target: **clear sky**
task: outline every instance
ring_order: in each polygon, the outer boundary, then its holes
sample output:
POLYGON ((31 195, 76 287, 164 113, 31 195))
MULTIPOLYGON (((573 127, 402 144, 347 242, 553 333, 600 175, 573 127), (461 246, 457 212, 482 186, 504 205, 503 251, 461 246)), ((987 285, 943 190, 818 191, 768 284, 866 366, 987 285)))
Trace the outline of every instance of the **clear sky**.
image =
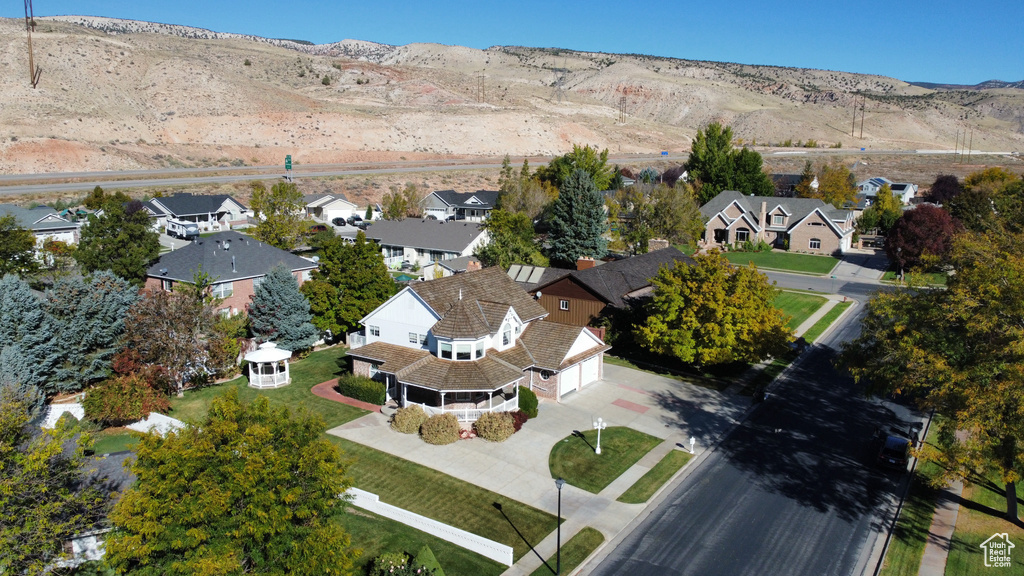
MULTIPOLYGON (((814 68, 885 75, 908 81, 971 84, 993 79, 1009 81, 1024 80, 1024 0, 862 0, 856 3, 827 0, 750 1, 694 1, 526 0, 498 2, 455 0, 432 2, 427 0, 369 1, 163 0, 33 0, 35 15, 95 15, 194 26, 218 31, 328 43, 345 39, 359 39, 397 45, 426 42, 482 48, 497 45, 517 45, 618 53, 631 53, 704 60, 814 68)), ((23 17, 22 4, 4 2, 0 16, 23 17)))

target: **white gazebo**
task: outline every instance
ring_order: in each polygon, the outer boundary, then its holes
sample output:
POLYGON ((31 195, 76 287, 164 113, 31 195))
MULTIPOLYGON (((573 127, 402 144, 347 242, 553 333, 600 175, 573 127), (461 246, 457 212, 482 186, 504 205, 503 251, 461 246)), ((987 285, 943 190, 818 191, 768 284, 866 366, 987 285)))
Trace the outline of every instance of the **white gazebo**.
POLYGON ((290 383, 290 377, 288 361, 292 354, 291 351, 277 348, 276 343, 267 342, 259 345, 258 349, 245 355, 244 359, 249 363, 249 386, 255 388, 262 389, 283 387, 290 383))

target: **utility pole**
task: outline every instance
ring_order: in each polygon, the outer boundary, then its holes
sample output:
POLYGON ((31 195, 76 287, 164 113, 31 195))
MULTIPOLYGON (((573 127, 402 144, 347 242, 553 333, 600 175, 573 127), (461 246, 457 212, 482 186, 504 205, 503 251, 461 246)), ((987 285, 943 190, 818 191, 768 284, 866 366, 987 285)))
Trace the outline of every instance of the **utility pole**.
POLYGON ((620 124, 624 123, 626 104, 627 99, 625 95, 620 97, 619 104, 619 114, 620 112, 619 120, 620 124))
POLYGON ((863 135, 864 119, 866 104, 866 95, 862 95, 861 108, 861 115, 860 134, 860 138, 863 139, 863 135))
POLYGON ((968 158, 967 162, 970 163, 971 155, 973 147, 973 127, 971 130, 970 143, 968 146, 968 158))
POLYGON ((958 126, 955 139, 954 162, 955 163, 957 162, 957 158, 959 151, 959 128, 958 126))
POLYGON ((34 14, 31 0, 24 0, 27 36, 28 52, 30 76, 30 83, 33 89, 37 87, 41 74, 41 68, 36 66, 34 62, 34 57, 32 43, 32 33, 35 27, 34 14))
POLYGON ((854 92, 853 107, 853 116, 851 128, 851 138, 855 137, 856 122, 857 116, 857 99, 858 95, 854 92))

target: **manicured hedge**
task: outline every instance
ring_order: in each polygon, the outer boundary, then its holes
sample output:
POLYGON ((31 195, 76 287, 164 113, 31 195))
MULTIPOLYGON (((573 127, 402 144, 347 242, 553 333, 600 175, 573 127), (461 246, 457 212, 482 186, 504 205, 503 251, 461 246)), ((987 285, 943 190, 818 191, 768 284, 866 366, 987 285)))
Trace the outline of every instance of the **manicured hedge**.
POLYGON ((373 404, 380 405, 384 405, 386 401, 385 385, 381 382, 376 381, 366 377, 349 374, 340 377, 336 389, 342 395, 373 404))
POLYGON ((538 399, 535 393, 528 388, 520 386, 519 389, 519 409, 523 412, 530 418, 536 418, 538 414, 538 399))
POLYGON ((421 407, 417 404, 413 404, 407 407, 397 409, 392 418, 391 425, 392 429, 402 433, 411 434, 415 434, 419 432, 421 427, 428 417, 421 407))
POLYGON ((440 445, 450 444, 459 440, 461 428, 455 415, 451 413, 440 414, 429 418, 422 424, 420 432, 424 441, 431 444, 440 445))
POLYGON ((515 431, 514 426, 514 422, 512 414, 507 412, 484 412, 474 424, 474 428, 477 435, 487 440, 495 442, 501 442, 509 438, 515 431))

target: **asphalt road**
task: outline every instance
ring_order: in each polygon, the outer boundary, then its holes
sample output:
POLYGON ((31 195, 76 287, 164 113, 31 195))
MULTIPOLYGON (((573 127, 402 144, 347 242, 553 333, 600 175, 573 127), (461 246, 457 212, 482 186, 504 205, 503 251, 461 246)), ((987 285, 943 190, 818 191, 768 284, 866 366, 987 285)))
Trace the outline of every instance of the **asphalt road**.
POLYGON ((763 404, 743 423, 690 475, 654 507, 652 513, 623 537, 592 574, 602 576, 628 574, 632 576, 677 575, 728 576, 785 574, 814 576, 870 574, 869 556, 892 500, 907 475, 879 470, 873 464, 875 449, 870 439, 875 429, 905 430, 921 416, 891 403, 865 398, 860 387, 832 367, 839 343, 858 335, 863 306, 858 313, 833 331, 824 341, 810 348, 775 386, 763 404))

